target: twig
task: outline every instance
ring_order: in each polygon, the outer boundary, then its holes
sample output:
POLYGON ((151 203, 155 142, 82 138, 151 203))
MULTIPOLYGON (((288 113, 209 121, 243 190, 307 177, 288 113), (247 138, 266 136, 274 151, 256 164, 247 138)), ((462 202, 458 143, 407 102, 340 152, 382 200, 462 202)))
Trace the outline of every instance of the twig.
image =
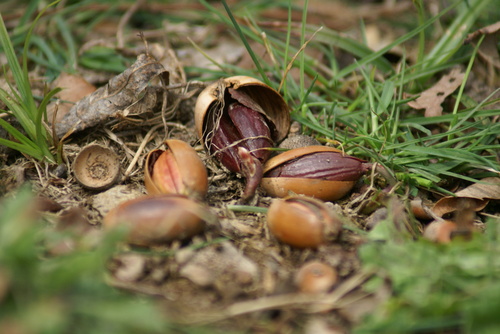
POLYGON ((117 48, 119 49, 123 49, 125 45, 124 38, 124 30, 125 26, 128 22, 134 13, 144 4, 145 4, 146 0, 136 0, 131 7, 129 7, 120 20, 117 29, 117 48))

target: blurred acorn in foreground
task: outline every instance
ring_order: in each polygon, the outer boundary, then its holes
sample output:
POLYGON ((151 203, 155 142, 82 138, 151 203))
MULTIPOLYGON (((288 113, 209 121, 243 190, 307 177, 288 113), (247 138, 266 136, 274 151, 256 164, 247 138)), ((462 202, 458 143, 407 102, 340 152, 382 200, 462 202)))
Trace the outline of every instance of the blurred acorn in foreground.
POLYGON ((287 134, 290 124, 289 108, 278 92, 255 78, 243 76, 236 76, 219 80, 200 93, 195 108, 195 123, 199 137, 208 151, 218 159, 230 171, 240 173, 246 178, 246 186, 242 196, 243 200, 247 200, 253 196, 262 176, 262 165, 270 156, 270 148, 274 147, 275 143, 283 139, 287 134))
POLYGON ((318 145, 289 150, 268 160, 264 166, 263 177, 261 185, 268 194, 274 197, 285 197, 291 194, 300 194, 328 201, 338 200, 343 197, 352 189, 356 182, 370 167, 363 160, 347 155, 334 148, 318 145))
POLYGON ((166 150, 157 149, 150 152, 146 159, 144 174, 145 184, 148 194, 152 195, 161 194, 178 194, 183 195, 200 200, 204 198, 208 190, 208 179, 206 167, 194 149, 187 143, 183 141, 174 139, 170 139, 165 141, 166 150))
POLYGON ((212 221, 214 218, 207 207, 193 200, 181 195, 161 195, 157 196, 146 196, 127 201, 114 208, 104 217, 103 224, 104 228, 109 230, 123 225, 128 228, 127 235, 127 241, 131 244, 139 246, 152 246, 167 243, 174 240, 183 240, 191 237, 203 231, 206 223, 212 221))
POLYGON ((267 215, 267 222, 270 232, 280 241, 298 248, 306 248, 310 247, 314 248, 326 243, 329 240, 337 238, 341 231, 342 227, 342 222, 327 206, 324 202, 313 198, 299 196, 282 199, 275 199, 270 206, 267 215))
POLYGON ((307 293, 324 293, 329 291, 338 281, 338 275, 336 270, 332 267, 324 263, 314 260, 306 263, 298 270, 295 276, 294 282, 300 292, 307 293))

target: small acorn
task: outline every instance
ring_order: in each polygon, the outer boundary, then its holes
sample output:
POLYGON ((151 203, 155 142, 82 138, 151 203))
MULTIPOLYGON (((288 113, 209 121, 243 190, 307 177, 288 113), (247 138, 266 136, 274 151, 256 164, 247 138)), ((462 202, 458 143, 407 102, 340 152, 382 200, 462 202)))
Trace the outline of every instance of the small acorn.
POLYGON ((295 276, 294 282, 300 292, 314 294, 327 292, 338 282, 338 275, 336 270, 332 267, 319 261, 314 260, 306 263, 298 270, 295 276))
POLYGON ((356 182, 369 168, 363 160, 343 154, 340 150, 330 147, 317 145, 291 149, 268 160, 264 166, 263 177, 260 185, 272 197, 285 197, 295 193, 313 197, 327 201, 337 200, 343 197, 352 189, 356 182))
POLYGON ((274 147, 275 143, 283 139, 287 134, 290 124, 289 108, 278 92, 255 78, 243 76, 234 76, 217 81, 203 90, 198 97, 195 108, 195 125, 200 139, 209 153, 213 155, 227 168, 232 172, 241 173, 246 179, 246 186, 241 198, 246 201, 253 196, 262 176, 262 165, 270 156, 270 148, 274 147))
POLYGON ((103 219, 103 225, 105 229, 110 230, 123 225, 128 228, 127 235, 127 240, 129 244, 140 246, 151 246, 163 244, 176 240, 184 240, 203 231, 206 223, 214 219, 208 208, 201 204, 184 196, 178 195, 157 195, 155 196, 144 196, 124 202, 110 211, 103 219))
POLYGON ((280 241, 298 248, 315 248, 325 243, 330 240, 337 238, 341 231, 342 227, 342 222, 327 206, 323 201, 308 197, 302 196, 296 196, 283 199, 274 199, 270 206, 267 215, 267 224, 271 233, 280 241))
POLYGON ((187 143, 183 141, 174 139, 170 139, 165 141, 166 150, 157 149, 150 152, 147 156, 144 171, 145 184, 148 194, 152 195, 161 194, 178 194, 201 200, 205 197, 208 190, 208 177, 206 168, 203 162, 199 157, 196 151, 187 143))

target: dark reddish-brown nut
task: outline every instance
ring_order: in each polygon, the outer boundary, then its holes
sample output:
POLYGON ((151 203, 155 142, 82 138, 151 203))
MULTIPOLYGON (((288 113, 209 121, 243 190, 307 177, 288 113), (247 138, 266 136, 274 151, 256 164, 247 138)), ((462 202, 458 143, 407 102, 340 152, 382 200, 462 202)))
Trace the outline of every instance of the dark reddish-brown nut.
POLYGON ((270 196, 277 197, 285 197, 291 194, 300 194, 313 197, 327 201, 337 200, 343 197, 352 189, 356 182, 368 169, 367 165, 360 159, 343 154, 339 149, 318 145, 289 150, 268 160, 264 167, 261 185, 270 196))
POLYGON ((310 261, 303 265, 297 272, 295 276, 294 282, 300 292, 307 293, 323 293, 327 292, 337 283, 338 277, 337 271, 332 267, 324 263, 317 261, 310 261))
POLYGON ((213 218, 207 207, 193 200, 181 195, 159 195, 155 196, 145 196, 124 202, 112 210, 104 217, 103 224, 104 228, 109 230, 124 225, 127 229, 127 239, 128 243, 139 246, 152 246, 167 243, 174 240, 183 240, 191 237, 203 231, 205 224, 213 218))
POLYGON ((297 196, 284 199, 275 199, 270 206, 267 215, 267 222, 270 232, 280 241, 298 248, 315 248, 339 236, 342 226, 342 222, 327 206, 324 202, 316 199, 302 196, 297 196))
POLYGON ((145 184, 148 194, 152 195, 161 194, 178 194, 183 195, 200 200, 204 198, 208 190, 208 177, 206 167, 194 149, 187 143, 183 141, 174 139, 170 139, 165 141, 166 150, 157 149, 150 152, 147 156, 144 171, 145 184))
POLYGON ((288 106, 281 96, 275 90, 258 80, 247 76, 234 76, 217 81, 203 90, 198 97, 195 108, 195 123, 198 135, 208 152, 213 155, 227 168, 232 172, 241 173, 246 179, 246 186, 242 196, 243 200, 247 200, 253 196, 262 176, 262 165, 270 156, 270 148, 286 136, 290 125, 290 115, 288 106))

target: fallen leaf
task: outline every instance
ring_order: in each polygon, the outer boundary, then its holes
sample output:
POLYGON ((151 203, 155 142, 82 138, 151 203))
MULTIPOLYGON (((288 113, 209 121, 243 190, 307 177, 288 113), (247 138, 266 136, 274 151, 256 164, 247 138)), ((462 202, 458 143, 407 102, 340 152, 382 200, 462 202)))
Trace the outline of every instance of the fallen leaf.
POLYGON ((148 54, 140 54, 136 62, 122 73, 111 79, 108 84, 98 89, 93 93, 87 96, 74 105, 59 123, 55 124, 56 130, 56 134, 61 137, 68 133, 80 131, 99 124, 110 117, 121 113, 126 114, 131 113, 138 114, 151 109, 157 103, 157 94, 155 88, 149 85, 152 80, 158 77, 162 77, 164 85, 168 84, 168 76, 169 74, 163 66, 148 54))
POLYGON ((441 198, 434 206, 432 210, 437 216, 441 217, 446 214, 460 210, 464 210, 466 209, 476 211, 480 211, 488 204, 489 200, 500 200, 500 177, 489 177, 481 180, 480 183, 476 183, 455 193, 456 196, 449 196, 441 198))
POLYGON ((435 85, 421 93, 420 97, 413 101, 408 102, 409 106, 416 109, 425 109, 425 117, 433 117, 442 115, 442 109, 441 105, 445 98, 451 94, 461 85, 464 78, 464 73, 459 69, 455 68, 448 74, 443 76, 435 85))

